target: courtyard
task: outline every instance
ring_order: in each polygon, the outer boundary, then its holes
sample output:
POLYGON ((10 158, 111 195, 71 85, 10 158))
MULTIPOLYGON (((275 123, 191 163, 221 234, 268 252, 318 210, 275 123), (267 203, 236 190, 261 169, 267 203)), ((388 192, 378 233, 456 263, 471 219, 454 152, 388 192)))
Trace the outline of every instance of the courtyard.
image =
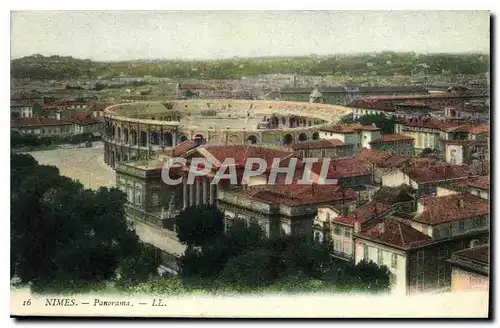
POLYGON ((60 170, 60 174, 79 181, 87 188, 96 189, 100 187, 111 187, 115 185, 115 174, 114 170, 106 165, 103 160, 104 151, 102 143, 94 143, 94 147, 90 148, 73 148, 28 152, 42 165, 51 165, 55 166, 60 170))

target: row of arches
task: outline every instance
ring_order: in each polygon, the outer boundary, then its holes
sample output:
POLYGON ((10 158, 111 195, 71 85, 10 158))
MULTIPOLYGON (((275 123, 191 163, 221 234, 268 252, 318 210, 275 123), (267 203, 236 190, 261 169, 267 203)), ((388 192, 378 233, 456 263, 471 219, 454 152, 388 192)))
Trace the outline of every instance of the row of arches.
MULTIPOLYGON (((294 142, 294 138, 292 134, 285 134, 283 138, 283 145, 287 146, 292 144, 294 142)), ((299 142, 303 142, 308 140, 308 135, 305 133, 300 133, 298 136, 298 140, 299 142)), ((314 132, 312 135, 312 140, 318 140, 319 138, 319 134, 318 132, 314 132)))

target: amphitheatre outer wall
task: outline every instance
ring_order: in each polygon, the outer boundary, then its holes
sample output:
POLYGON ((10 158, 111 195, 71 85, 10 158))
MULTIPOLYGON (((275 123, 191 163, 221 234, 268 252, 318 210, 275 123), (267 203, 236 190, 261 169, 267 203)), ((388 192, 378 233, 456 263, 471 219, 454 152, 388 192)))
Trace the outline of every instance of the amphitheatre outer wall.
POLYGON ((250 144, 280 147, 303 141, 318 139, 320 127, 338 122, 343 116, 352 114, 352 110, 342 106, 314 103, 275 101, 237 100, 206 100, 174 100, 162 102, 138 102, 113 105, 106 108, 104 112, 104 159, 107 164, 113 167, 122 161, 154 159, 158 151, 172 147, 186 140, 192 140, 201 144, 219 144, 223 145, 250 144))

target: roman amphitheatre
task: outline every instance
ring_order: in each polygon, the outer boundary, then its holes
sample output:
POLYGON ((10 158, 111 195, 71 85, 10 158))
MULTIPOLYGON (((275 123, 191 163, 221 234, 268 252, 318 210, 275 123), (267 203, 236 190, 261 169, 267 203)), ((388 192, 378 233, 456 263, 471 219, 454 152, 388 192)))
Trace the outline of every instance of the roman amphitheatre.
POLYGON ((351 113, 351 109, 340 106, 317 103, 241 100, 174 100, 163 102, 138 102, 113 105, 105 109, 104 116, 105 122, 104 137, 105 146, 104 161, 111 166, 123 161, 153 158, 158 151, 175 146, 188 139, 200 144, 252 144, 278 147, 289 146, 293 143, 319 139, 319 128, 338 122, 342 117, 351 113))

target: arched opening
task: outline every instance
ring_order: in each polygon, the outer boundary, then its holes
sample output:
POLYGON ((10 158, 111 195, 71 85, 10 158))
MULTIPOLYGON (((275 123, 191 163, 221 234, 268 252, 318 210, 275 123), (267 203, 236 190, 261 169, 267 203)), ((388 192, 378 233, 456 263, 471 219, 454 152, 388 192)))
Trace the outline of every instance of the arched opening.
POLYGON ((117 135, 116 137, 118 141, 121 141, 121 129, 119 126, 117 129, 117 135))
POLYGON ((124 128, 123 131, 124 139, 124 141, 127 145, 129 142, 129 132, 127 128, 124 128))
POLYGON ((159 135, 156 131, 152 131, 154 132, 151 132, 150 139, 150 144, 155 145, 159 145, 159 135))
POLYGON ((115 135, 116 131, 114 124, 111 129, 112 133, 112 138, 115 138, 117 136, 115 135))
POLYGON ((171 133, 169 132, 164 132, 163 139, 164 141, 164 145, 168 147, 172 147, 173 145, 173 137, 171 133))
POLYGON ((283 117, 281 117, 281 125, 284 126, 286 125, 286 119, 283 117))
POLYGON ((137 132, 134 130, 132 130, 131 133, 131 142, 133 145, 137 145, 137 132))
POLYGON ((251 144, 256 144, 257 142, 257 137, 253 135, 250 135, 247 139, 248 143, 251 144))
POLYGON ((318 140, 319 138, 319 133, 318 132, 314 132, 312 135, 312 139, 314 140, 318 140))
POLYGON ((309 119, 308 124, 308 126, 312 126, 312 123, 309 119))
POLYGON ((283 145, 290 145, 293 141, 293 136, 290 134, 286 134, 283 139, 283 145))
POLYGON ((147 141, 147 133, 145 131, 141 131, 140 134, 140 146, 142 147, 146 147, 147 141))
POLYGON ((306 141, 307 139, 307 135, 304 133, 300 133, 302 134, 299 134, 298 140, 301 142, 306 141))
POLYGON ((205 143, 205 139, 203 135, 201 134, 196 134, 193 139, 194 142, 198 145, 203 145, 205 143))

